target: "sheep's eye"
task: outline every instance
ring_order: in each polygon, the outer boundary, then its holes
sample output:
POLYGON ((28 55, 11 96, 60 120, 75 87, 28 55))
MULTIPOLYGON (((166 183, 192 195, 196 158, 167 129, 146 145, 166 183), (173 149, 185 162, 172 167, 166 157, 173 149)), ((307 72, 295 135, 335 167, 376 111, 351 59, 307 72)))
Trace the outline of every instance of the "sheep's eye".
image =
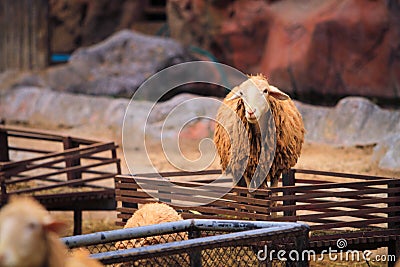
POLYGON ((268 93, 268 89, 264 89, 263 93, 268 93))
POLYGON ((38 225, 38 224, 34 222, 29 222, 31 223, 28 223, 27 227, 29 228, 27 229, 33 230, 37 229, 38 225))
POLYGON ((242 96, 243 96, 243 92, 241 91, 239 91, 239 95, 242 96))

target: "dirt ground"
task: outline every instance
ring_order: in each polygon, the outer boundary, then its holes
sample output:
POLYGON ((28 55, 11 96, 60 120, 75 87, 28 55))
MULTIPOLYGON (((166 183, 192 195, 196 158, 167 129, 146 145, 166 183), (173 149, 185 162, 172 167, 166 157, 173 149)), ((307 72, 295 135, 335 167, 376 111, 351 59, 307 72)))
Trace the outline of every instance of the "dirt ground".
MULTIPOLYGON (((394 172, 384 171, 378 168, 376 164, 371 161, 373 146, 363 147, 333 147, 328 145, 307 143, 303 147, 301 156, 295 168, 343 172, 391 177, 400 177, 400 172, 394 172)), ((152 165, 159 171, 168 171, 179 170, 170 163, 167 158, 161 145, 153 145, 147 146, 147 151, 129 150, 124 151, 119 147, 118 154, 121 159, 123 173, 128 173, 128 169, 125 161, 124 154, 128 159, 135 161, 137 165, 142 166, 145 172, 148 162, 144 160, 147 152, 152 165)), ((116 212, 84 212, 83 233, 116 229, 120 227, 115 226, 116 216, 116 212)), ((199 143, 192 140, 181 140, 180 147, 182 155, 188 160, 195 160, 200 157, 199 143)), ((72 235, 73 218, 72 213, 60 212, 55 212, 54 215, 61 220, 67 223, 70 227, 65 231, 65 235, 72 235)), ((365 262, 354 263, 344 262, 337 262, 334 264, 328 260, 324 260, 323 262, 311 263, 311 266, 368 266, 365 262)), ((119 143, 118 139, 113 135, 108 134, 94 135, 90 132, 80 132, 79 136, 89 138, 96 136, 96 140, 113 140, 119 143)), ((219 158, 215 157, 210 163, 207 169, 219 169, 219 158)), ((76 131, 69 131, 64 129, 56 131, 65 134, 77 135, 76 131)), ((371 264, 371 266, 386 266, 379 264, 371 264)), ((380 250, 378 254, 384 254, 385 250, 380 250)))
MULTIPOLYGON (((324 171, 332 171, 381 176, 394 177, 400 177, 400 172, 392 172, 379 169, 376 163, 372 162, 372 158, 373 146, 361 147, 334 147, 322 144, 312 144, 306 143, 303 147, 301 155, 295 168, 306 169, 310 169, 324 171)), ((156 166, 159 171, 177 170, 167 159, 164 155, 161 147, 157 145, 153 145, 148 148, 149 155, 152 163, 156 166)), ((197 143, 193 141, 184 141, 181 147, 183 155, 190 160, 196 160, 200 155, 197 143)), ((217 156, 208 169, 219 169, 219 159, 217 156)))
MULTIPOLYGON (((400 172, 385 171, 378 168, 377 164, 372 161, 373 146, 355 147, 335 147, 324 144, 316 144, 304 143, 301 155, 295 168, 309 169, 325 171, 332 171, 392 177, 400 177, 400 172)), ((123 173, 129 173, 124 156, 127 155, 129 159, 133 160, 138 163, 137 165, 144 165, 149 163, 142 158, 148 153, 151 163, 160 171, 177 170, 168 160, 165 156, 164 150, 161 145, 146 145, 147 151, 133 150, 127 149, 123 151, 122 146, 118 150, 118 155, 121 159, 122 169, 123 173)), ((62 134, 103 141, 113 141, 121 145, 121 141, 121 136, 113 132, 106 129, 100 132, 98 129, 87 128, 79 129, 53 129, 49 131, 62 134)), ((180 140, 180 148, 183 156, 190 160, 194 160, 200 157, 199 142, 195 140, 180 140)), ((210 165, 207 169, 216 169, 220 168, 218 156, 210 165)), ((203 150, 201 152, 208 152, 203 150)))

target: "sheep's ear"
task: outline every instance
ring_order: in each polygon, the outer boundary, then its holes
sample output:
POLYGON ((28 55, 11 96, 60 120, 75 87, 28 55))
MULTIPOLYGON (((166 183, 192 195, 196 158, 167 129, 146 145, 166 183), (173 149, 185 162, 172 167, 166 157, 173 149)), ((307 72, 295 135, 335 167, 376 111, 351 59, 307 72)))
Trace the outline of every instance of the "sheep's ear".
POLYGON ((44 221, 43 227, 45 230, 46 231, 53 232, 58 234, 62 233, 65 229, 66 228, 66 224, 63 222, 55 220, 51 218, 46 218, 45 223, 44 221))
POLYGON ((240 98, 241 96, 240 94, 236 92, 237 87, 236 87, 234 88, 233 88, 231 92, 233 93, 231 97, 230 97, 225 100, 229 101, 240 98))
POLYGON ((271 85, 270 84, 268 88, 263 91, 266 93, 267 93, 273 97, 279 100, 285 100, 289 99, 289 96, 280 90, 276 87, 271 85))
POLYGON ((229 101, 240 98, 240 95, 239 95, 235 93, 232 95, 232 96, 225 100, 229 101))

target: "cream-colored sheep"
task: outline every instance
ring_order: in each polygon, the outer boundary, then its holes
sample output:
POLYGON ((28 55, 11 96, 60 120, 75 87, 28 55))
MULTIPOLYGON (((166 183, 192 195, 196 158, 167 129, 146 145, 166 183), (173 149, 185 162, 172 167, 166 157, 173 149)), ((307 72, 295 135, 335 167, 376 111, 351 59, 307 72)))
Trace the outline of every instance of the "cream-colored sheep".
POLYGON ((90 255, 89 251, 85 249, 74 249, 72 253, 72 257, 69 257, 66 264, 66 267, 102 267, 103 265, 97 261, 89 257, 90 255))
POLYGON ((98 267, 102 265, 95 260, 87 258, 84 262, 78 260, 84 258, 80 252, 69 254, 67 249, 64 244, 60 241, 58 234, 64 228, 64 224, 53 219, 48 211, 33 198, 16 196, 11 198, 9 203, 2 208, 0 212, 0 267, 62 267, 79 266, 98 267), (82 262, 80 266, 76 262, 82 262), (73 255, 76 254, 77 258, 73 255))
POLYGON ((276 187, 281 174, 295 165, 300 155, 305 131, 301 115, 288 95, 282 92, 277 88, 269 84, 265 77, 259 75, 253 76, 232 90, 224 100, 217 114, 217 123, 214 136, 214 140, 219 154, 222 168, 225 173, 231 173, 240 186, 267 188, 266 181, 269 181, 272 187, 276 187), (275 141, 272 137, 275 130, 276 136, 276 146, 274 154, 275 141), (266 133, 264 137, 260 136, 262 132, 266 133), (273 116, 266 116, 269 112, 273 116), (249 151, 248 155, 244 154, 249 151))
MULTIPOLYGON (((166 204, 162 203, 149 203, 145 204, 137 210, 127 222, 124 228, 130 228, 150 225, 183 220, 182 216, 177 213, 174 209, 166 204)), ((135 239, 128 241, 117 242, 116 247, 120 249, 139 247, 161 243, 165 243, 187 239, 187 234, 179 234, 175 233, 175 234, 164 235, 145 238, 135 239)))

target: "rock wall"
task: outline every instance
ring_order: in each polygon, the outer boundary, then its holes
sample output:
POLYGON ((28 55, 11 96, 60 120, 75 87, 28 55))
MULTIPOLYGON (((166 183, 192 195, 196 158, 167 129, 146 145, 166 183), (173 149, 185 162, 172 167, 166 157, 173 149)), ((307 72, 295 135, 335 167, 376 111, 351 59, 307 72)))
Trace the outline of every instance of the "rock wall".
POLYGON ((249 73, 261 72, 267 75, 272 83, 302 99, 316 99, 321 96, 334 97, 349 95, 356 95, 389 99, 400 99, 400 2, 395 0, 381 1, 347 0, 294 0, 268 1, 259 0, 241 1, 169 0, 167 11, 172 37, 188 44, 195 44, 211 51, 223 62, 249 73))
MULTIPOLYGON (((349 97, 340 101, 336 107, 330 108, 313 106, 296 102, 297 106, 303 117, 306 130, 306 142, 327 144, 337 146, 364 146, 377 144, 374 150, 374 160, 383 169, 395 171, 400 171, 399 159, 400 143, 400 111, 394 111, 382 109, 366 99, 357 97, 349 97)), ((22 87, 17 89, 0 91, 0 120, 4 119, 9 122, 21 122, 41 127, 63 127, 81 129, 91 127, 94 136, 104 131, 111 131, 119 142, 120 140, 124 116, 129 100, 120 98, 95 97, 65 93, 34 87, 22 87)), ((173 119, 169 118, 169 122, 163 134, 164 138, 176 138, 178 133, 183 138, 196 139, 210 137, 213 133, 213 122, 204 118, 208 117, 214 118, 220 103, 208 99, 201 105, 195 105, 188 101, 196 96, 188 94, 181 94, 168 101, 156 104, 148 119, 146 111, 154 105, 147 101, 133 101, 134 111, 125 122, 126 131, 133 133, 128 146, 134 149, 146 136, 140 131, 147 122, 146 138, 158 140, 161 127, 164 127, 165 120, 178 105, 183 103, 173 119), (184 124, 195 117, 202 118, 191 122, 179 132, 184 124)))

